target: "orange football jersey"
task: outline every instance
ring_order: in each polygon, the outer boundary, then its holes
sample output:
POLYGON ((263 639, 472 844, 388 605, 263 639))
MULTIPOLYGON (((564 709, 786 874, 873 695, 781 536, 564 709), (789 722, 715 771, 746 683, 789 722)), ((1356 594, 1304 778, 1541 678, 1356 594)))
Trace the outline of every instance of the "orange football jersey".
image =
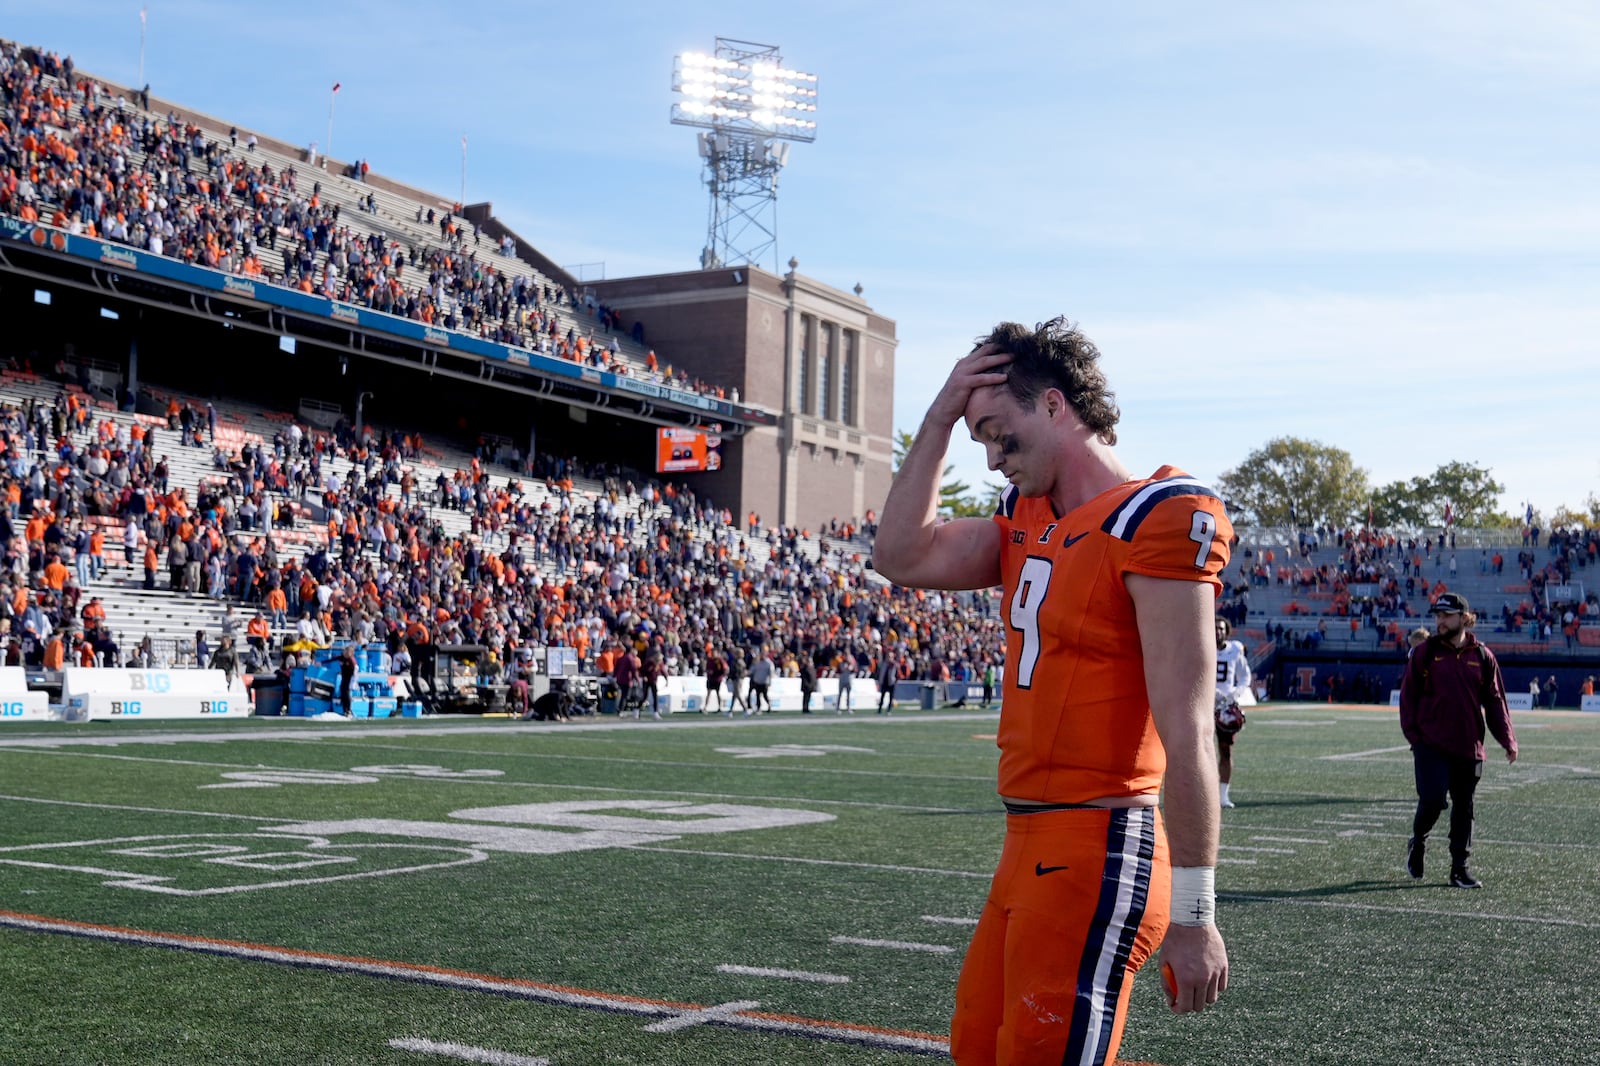
POLYGON ((999 794, 1044 803, 1080 803, 1101 797, 1156 793, 1167 762, 1151 716, 1133 603, 1123 580, 1127 572, 1165 579, 1208 582, 1219 592, 1233 531, 1221 500, 1206 486, 1171 466, 1163 466, 1149 479, 1126 482, 1057 517, 1048 497, 1019 498, 1013 485, 1004 490, 994 519, 1001 528, 1003 607, 1009 632, 1000 730, 999 794))

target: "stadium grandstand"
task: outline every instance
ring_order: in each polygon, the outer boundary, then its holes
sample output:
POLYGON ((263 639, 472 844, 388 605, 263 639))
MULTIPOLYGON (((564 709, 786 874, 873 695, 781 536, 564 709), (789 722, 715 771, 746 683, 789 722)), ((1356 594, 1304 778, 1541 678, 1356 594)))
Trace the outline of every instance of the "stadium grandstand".
MULTIPOLYGON (((6 499, 0 522, 8 553, 0 610, 7 663, 53 672, 67 665, 201 666, 227 637, 252 672, 277 667, 281 648, 340 643, 481 646, 494 681, 532 674, 535 648, 571 648, 582 672, 606 674, 631 650, 646 673, 701 676, 730 661, 749 669, 770 653, 776 672, 944 683, 958 700, 1003 660, 1006 633, 992 595, 911 592, 888 585, 865 565, 890 469, 891 412, 865 398, 893 392, 894 326, 853 293, 749 267, 581 284, 480 205, 460 205, 405 185, 92 77, 51 52, 0 44, 0 299, 13 326, 0 353, 0 438, 6 499), (661 431, 686 433, 682 450, 661 444, 661 431)), ((1468 595, 1515 691, 1553 676, 1560 706, 1573 706, 1600 644, 1600 604, 1581 579, 1596 562, 1596 531, 1242 530, 1221 611, 1232 616, 1269 698, 1386 701, 1404 662, 1404 637, 1445 589, 1468 595)))
MULTIPOLYGON (((389 638, 420 622, 441 642, 571 645, 591 661, 615 632, 650 631, 654 653, 680 671, 699 668, 712 630, 747 644, 773 643, 784 671, 819 642, 879 661, 886 644, 905 675, 936 674, 966 613, 954 599, 926 604, 870 579, 861 535, 888 483, 889 413, 863 403, 868 391, 892 391, 893 327, 855 295, 749 268, 612 282, 618 296, 580 285, 489 214, 383 179, 362 162, 341 164, 99 80, 40 48, 2 46, 5 164, 0 186, 5 302, 18 326, 7 340, 3 388, 14 553, 12 659, 30 663, 193 663, 198 632, 244 636, 259 609, 270 635, 248 632, 251 653, 288 639, 389 638), (654 480, 659 431, 677 426, 699 434, 693 485, 654 480), (649 348, 643 317, 623 329, 629 302, 655 308, 648 330, 678 341, 649 348), (321 394, 355 396, 354 415, 321 394), (711 583, 728 591, 721 602, 702 597, 711 583)), ((993 655, 998 646, 992 621, 972 653, 993 655)))

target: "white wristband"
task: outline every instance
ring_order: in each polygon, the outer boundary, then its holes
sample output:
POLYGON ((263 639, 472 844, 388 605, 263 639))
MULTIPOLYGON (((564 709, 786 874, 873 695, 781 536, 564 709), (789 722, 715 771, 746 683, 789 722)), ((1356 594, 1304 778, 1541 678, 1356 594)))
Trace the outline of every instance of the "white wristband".
POLYGON ((1174 925, 1195 927, 1213 925, 1215 921, 1215 866, 1198 867, 1173 867, 1171 889, 1171 920, 1174 925))

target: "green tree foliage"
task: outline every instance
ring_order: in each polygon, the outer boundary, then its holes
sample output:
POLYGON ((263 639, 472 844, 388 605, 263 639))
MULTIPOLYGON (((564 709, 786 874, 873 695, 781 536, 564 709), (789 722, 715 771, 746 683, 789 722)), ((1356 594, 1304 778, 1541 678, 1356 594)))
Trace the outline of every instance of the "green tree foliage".
POLYGON ((979 490, 951 502, 947 508, 945 492, 941 488, 941 513, 947 513, 952 517, 970 517, 991 518, 998 507, 999 498, 1004 488, 1004 484, 984 483, 979 490))
POLYGON ((1425 524, 1425 506, 1423 501, 1426 494, 1425 479, 1415 478, 1408 482, 1398 481, 1383 485, 1374 491, 1371 500, 1372 525, 1379 528, 1418 526, 1425 524))
POLYGON ((1356 467, 1349 452, 1313 441, 1287 437, 1271 440, 1248 456, 1239 466, 1220 475, 1218 487, 1228 501, 1236 522, 1254 522, 1262 525, 1335 526, 1365 520, 1370 494, 1366 469, 1356 467))
POLYGON ((1556 508, 1551 515, 1550 528, 1555 529, 1565 528, 1569 530, 1577 528, 1585 528, 1592 524, 1591 515, 1594 509, 1595 499, 1592 494, 1586 502, 1587 510, 1574 509, 1564 504, 1556 508))
MULTIPOLYGON (((989 517, 994 512, 1002 486, 985 483, 979 492, 975 492, 970 485, 953 477, 954 465, 945 466, 939 492, 938 513, 947 517, 989 517)), ((914 440, 913 434, 899 429, 895 434, 893 455, 894 473, 898 473, 914 440)))
POLYGON ((1504 527, 1518 524, 1520 520, 1497 512, 1496 504, 1505 487, 1493 479, 1489 470, 1469 463, 1451 462, 1439 467, 1432 475, 1380 486, 1371 496, 1373 523, 1379 527, 1435 527, 1444 526, 1448 507, 1455 525, 1473 528, 1504 527))
POLYGON ((1462 462, 1450 462, 1441 466, 1425 481, 1432 496, 1425 518, 1429 524, 1443 525, 1445 506, 1451 506, 1455 525, 1479 528, 1490 525, 1499 498, 1506 488, 1493 478, 1489 469, 1462 462))

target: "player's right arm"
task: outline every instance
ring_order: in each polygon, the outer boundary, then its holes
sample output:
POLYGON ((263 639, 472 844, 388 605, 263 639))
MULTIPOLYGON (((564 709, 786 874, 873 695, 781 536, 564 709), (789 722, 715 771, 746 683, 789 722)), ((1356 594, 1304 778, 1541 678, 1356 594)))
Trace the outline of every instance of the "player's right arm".
POLYGON ((928 411, 896 475, 884 505, 873 553, 873 566, 883 576, 900 585, 925 588, 966 589, 991 587, 1000 583, 1000 530, 992 520, 970 518, 938 523, 939 482, 952 429, 962 417, 973 389, 1004 383, 1005 374, 995 372, 1011 359, 1009 354, 980 348, 959 361, 928 411))

